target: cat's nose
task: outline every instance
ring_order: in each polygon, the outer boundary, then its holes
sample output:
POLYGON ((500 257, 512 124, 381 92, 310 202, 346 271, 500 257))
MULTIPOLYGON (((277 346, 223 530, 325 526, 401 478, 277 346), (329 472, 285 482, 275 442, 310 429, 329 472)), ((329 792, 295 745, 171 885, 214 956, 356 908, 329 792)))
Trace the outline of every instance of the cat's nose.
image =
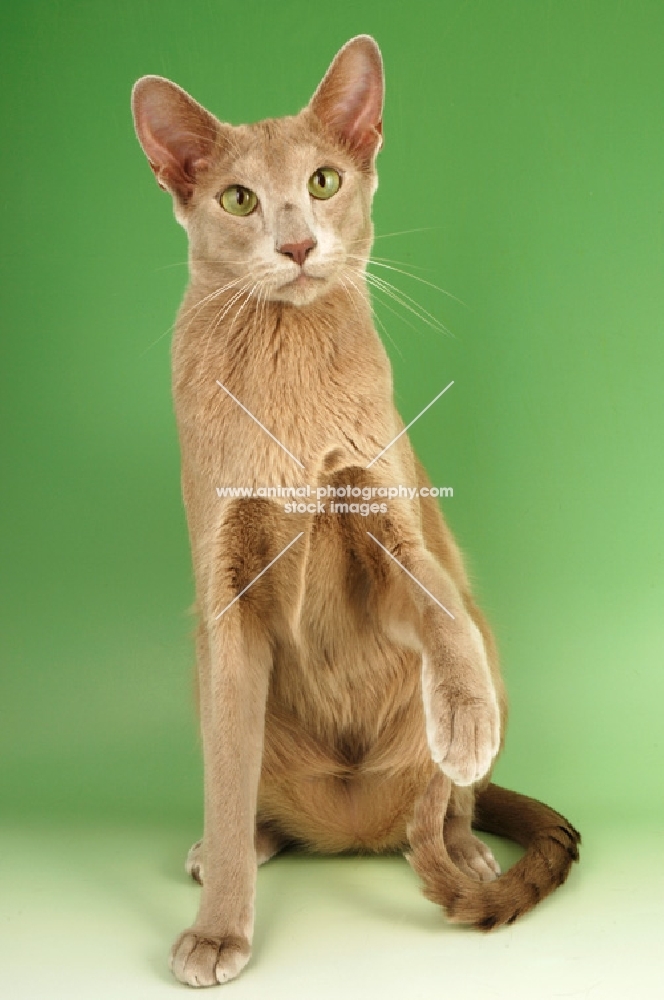
POLYGON ((316 241, 312 239, 308 239, 304 241, 296 243, 289 243, 283 244, 277 247, 278 252, 294 260, 299 266, 303 266, 308 255, 316 246, 316 241))

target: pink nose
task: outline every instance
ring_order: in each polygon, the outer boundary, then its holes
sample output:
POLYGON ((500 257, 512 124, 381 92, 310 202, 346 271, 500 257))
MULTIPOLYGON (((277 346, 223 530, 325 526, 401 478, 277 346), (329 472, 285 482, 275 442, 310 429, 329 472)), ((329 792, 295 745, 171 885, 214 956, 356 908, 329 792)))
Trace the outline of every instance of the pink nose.
POLYGON ((315 248, 316 244, 314 240, 311 239, 296 243, 283 244, 277 248, 278 252, 290 258, 302 267, 309 252, 315 248))

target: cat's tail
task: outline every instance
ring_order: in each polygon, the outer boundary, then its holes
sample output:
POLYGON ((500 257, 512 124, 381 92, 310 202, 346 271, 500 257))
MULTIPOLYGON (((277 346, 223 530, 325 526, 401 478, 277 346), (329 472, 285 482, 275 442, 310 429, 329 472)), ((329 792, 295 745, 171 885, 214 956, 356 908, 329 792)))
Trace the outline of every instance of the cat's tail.
POLYGON ((580 834, 563 816, 539 801, 492 784, 477 794, 473 827, 508 838, 526 848, 526 852, 516 864, 492 881, 478 881, 462 872, 453 862, 447 852, 443 834, 443 822, 452 787, 451 780, 440 771, 433 776, 426 790, 416 804, 414 817, 408 828, 410 851, 406 856, 424 883, 424 894, 430 900, 441 905, 450 921, 472 925, 483 930, 512 923, 565 881, 572 864, 579 856, 580 834))

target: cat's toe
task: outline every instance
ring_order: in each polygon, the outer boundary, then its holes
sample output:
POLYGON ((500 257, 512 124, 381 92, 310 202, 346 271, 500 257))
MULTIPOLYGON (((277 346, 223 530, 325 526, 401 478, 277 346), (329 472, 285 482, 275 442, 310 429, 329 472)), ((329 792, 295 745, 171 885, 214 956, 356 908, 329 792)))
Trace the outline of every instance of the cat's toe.
POLYGON ((483 870, 487 872, 487 877, 483 880, 491 880, 501 875, 501 869, 499 864, 490 848, 476 837, 480 857, 478 861, 483 870))
POLYGON ((175 977, 183 984, 195 987, 205 987, 224 983, 236 977, 249 960, 251 949, 245 938, 237 936, 210 936, 191 929, 182 933, 173 946, 171 953, 170 967, 175 977))
POLYGON ((193 844, 188 853, 185 863, 185 871, 197 882, 202 885, 203 881, 202 844, 202 839, 193 844))

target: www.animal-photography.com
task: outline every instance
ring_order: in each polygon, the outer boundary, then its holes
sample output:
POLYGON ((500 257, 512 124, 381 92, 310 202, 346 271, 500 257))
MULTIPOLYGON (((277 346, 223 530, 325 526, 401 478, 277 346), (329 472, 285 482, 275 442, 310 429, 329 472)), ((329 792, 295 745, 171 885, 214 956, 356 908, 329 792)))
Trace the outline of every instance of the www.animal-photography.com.
POLYGON ((4 860, 0 992, 14 1000, 155 997, 206 987, 250 999, 457 997, 461 998, 658 997, 658 946, 664 927, 662 679, 664 564, 661 526, 664 214, 664 8, 655 2, 487 0, 321 5, 130 0, 109 4, 32 0, 1 12, 3 54, 5 406, 3 702, 0 849, 4 860))

